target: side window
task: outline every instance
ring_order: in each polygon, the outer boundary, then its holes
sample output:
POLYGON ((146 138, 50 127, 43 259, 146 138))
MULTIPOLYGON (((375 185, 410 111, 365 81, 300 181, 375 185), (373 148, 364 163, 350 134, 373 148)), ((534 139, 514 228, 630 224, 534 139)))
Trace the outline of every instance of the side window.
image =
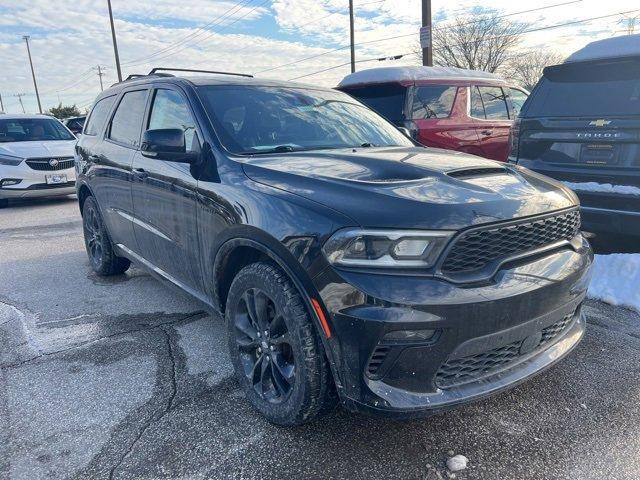
POLYGON ((457 87, 451 86, 433 85, 435 86, 424 86, 416 87, 413 93, 411 119, 415 120, 420 119, 445 118, 449 116, 453 105, 457 90, 457 87))
POLYGON ((148 129, 180 129, 184 131, 185 135, 186 151, 199 151, 200 147, 195 130, 195 122, 191 113, 189 106, 184 98, 177 92, 173 90, 163 89, 158 89, 155 94, 150 116, 149 121, 148 129))
POLYGON ((506 100, 506 96, 501 87, 492 87, 480 86, 479 89, 485 109, 485 114, 487 119, 509 119, 509 115, 506 100))
POLYGON ((147 94, 147 90, 139 90, 125 93, 120 102, 112 119, 109 135, 109 138, 117 142, 135 147, 139 147, 139 141, 146 103, 147 94))
POLYGON ((470 114, 472 117, 484 119, 486 118, 485 113, 484 106, 477 86, 471 86, 470 89, 470 114))
POLYGON ((518 89, 512 88, 508 88, 511 110, 511 118, 515 118, 519 113, 525 101, 527 100, 528 96, 524 91, 518 89))
POLYGON ((88 119, 83 133, 87 135, 96 135, 101 132, 115 99, 115 96, 111 96, 102 99, 95 104, 88 119))

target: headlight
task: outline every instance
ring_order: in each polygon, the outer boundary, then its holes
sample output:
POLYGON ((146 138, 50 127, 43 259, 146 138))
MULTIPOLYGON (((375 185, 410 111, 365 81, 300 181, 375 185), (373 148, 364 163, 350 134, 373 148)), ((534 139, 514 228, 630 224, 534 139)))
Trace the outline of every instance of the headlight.
POLYGON ((7 165, 16 166, 20 164, 23 160, 22 158, 16 157, 11 156, 3 154, 0 154, 0 165, 7 165))
POLYGON ((447 231, 387 230, 366 230, 353 228, 337 231, 325 244, 323 250, 330 263, 341 266, 377 267, 392 268, 423 268, 432 266, 436 261, 448 241, 454 232, 447 231))

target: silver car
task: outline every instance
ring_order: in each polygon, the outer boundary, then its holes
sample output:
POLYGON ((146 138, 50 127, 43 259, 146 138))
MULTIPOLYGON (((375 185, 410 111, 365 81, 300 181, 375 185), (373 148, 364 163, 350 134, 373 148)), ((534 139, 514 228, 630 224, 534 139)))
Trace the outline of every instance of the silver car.
POLYGON ((21 198, 61 196, 75 193, 75 173, 73 156, 76 138, 64 125, 54 118, 45 115, 3 114, 0 118, 0 208, 7 207, 9 198, 21 198))

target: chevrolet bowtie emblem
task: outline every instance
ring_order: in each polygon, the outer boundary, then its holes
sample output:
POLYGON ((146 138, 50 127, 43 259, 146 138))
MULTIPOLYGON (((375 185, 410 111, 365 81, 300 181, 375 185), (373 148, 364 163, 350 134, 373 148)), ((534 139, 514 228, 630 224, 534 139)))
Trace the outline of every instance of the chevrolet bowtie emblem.
POLYGON ((598 119, 590 122, 589 125, 590 126, 602 127, 610 124, 611 122, 612 121, 602 119, 598 119))

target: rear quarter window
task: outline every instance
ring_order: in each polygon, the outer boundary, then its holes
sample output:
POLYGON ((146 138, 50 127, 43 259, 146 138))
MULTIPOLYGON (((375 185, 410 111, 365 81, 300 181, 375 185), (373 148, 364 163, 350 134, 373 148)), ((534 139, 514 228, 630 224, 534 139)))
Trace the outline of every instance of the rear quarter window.
POLYGON ((388 120, 396 124, 405 120, 405 106, 406 102, 407 88, 398 84, 377 84, 374 85, 344 89, 345 92, 351 95, 388 120))
POLYGON ((453 106, 457 91, 457 87, 453 86, 439 85, 431 85, 427 86, 419 86, 412 89, 411 100, 411 112, 410 116, 411 120, 444 118, 449 117, 453 106))
POLYGON ((86 135, 96 135, 103 130, 103 128, 116 96, 109 96, 111 97, 106 97, 98 101, 94 106, 90 114, 83 132, 86 135))

